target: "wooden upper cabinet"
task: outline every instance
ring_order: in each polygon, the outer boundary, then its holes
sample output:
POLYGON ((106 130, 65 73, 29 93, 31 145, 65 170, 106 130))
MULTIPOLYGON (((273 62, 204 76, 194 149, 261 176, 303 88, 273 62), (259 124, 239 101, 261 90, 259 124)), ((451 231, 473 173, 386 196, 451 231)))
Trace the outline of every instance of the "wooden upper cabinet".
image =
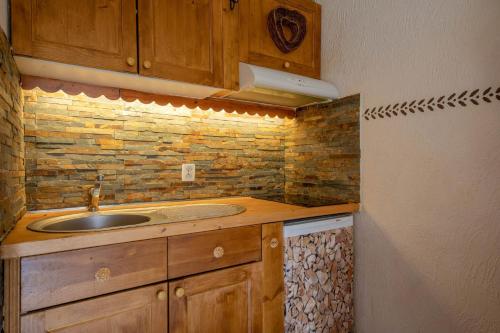
POLYGON ((240 3, 240 21, 241 27, 240 56, 241 61, 252 64, 320 79, 321 29, 321 6, 310 0, 261 0, 257 1, 247 0, 240 3), (281 39, 292 43, 298 15, 305 20, 305 30, 305 35, 298 47, 288 52, 284 52, 276 45, 271 36, 268 25, 268 15, 277 8, 284 8, 284 11, 279 12, 277 24, 281 39))
POLYGON ((95 333, 119 333, 130 332, 153 333, 168 333, 168 300, 167 283, 160 284, 132 290, 51 308, 21 316, 21 333, 41 333, 45 332, 74 333, 90 332, 95 333))
POLYGON ((169 333, 201 332, 206 333, 262 333, 262 327, 261 266, 260 262, 248 265, 244 265, 233 268, 211 272, 175 281, 169 284, 169 333))
POLYGON ((12 40, 15 54, 60 62, 112 70, 116 71, 137 72, 136 9, 135 0, 92 0, 78 1, 56 0, 12 0, 12 40))
POLYGON ((229 0, 139 0, 138 16, 139 26, 139 47, 140 61, 139 72, 143 75, 231 89, 237 87, 238 45, 238 6, 232 10, 229 7, 229 0))

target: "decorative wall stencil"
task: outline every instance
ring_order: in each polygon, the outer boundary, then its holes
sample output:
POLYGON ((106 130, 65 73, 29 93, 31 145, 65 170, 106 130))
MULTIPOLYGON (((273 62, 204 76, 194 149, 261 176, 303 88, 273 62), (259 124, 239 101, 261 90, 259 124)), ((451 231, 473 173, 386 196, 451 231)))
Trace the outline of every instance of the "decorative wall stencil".
POLYGON ((389 118, 401 115, 405 116, 409 114, 420 113, 428 111, 434 111, 447 108, 466 107, 470 105, 478 105, 481 103, 492 103, 495 99, 500 101, 500 86, 496 90, 490 87, 482 91, 479 88, 472 91, 464 91, 461 93, 453 93, 449 96, 433 97, 429 99, 414 100, 410 102, 397 103, 384 106, 369 108, 364 111, 363 116, 366 120, 385 118, 389 118))
POLYGON ((276 46, 284 53, 288 53, 298 48, 303 41, 307 32, 306 23, 306 17, 297 11, 288 9, 283 7, 278 7, 271 11, 268 16, 268 30, 276 46), (284 31, 285 27, 291 30, 291 37, 287 38, 284 31))
POLYGON ((325 332, 333 332, 342 333, 353 332, 353 227, 347 227, 330 231, 286 238, 285 248, 285 279, 286 283, 285 326, 285 332, 290 333, 325 332))

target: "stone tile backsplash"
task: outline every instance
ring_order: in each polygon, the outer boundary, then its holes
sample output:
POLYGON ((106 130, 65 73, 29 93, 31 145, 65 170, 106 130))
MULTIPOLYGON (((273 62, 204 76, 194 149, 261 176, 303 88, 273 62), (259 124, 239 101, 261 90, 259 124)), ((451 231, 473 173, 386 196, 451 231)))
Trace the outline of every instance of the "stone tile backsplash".
POLYGON ((242 114, 141 103, 88 97, 82 94, 73 96, 62 92, 48 93, 38 88, 24 91, 25 101, 26 189, 28 210, 83 206, 87 205, 89 188, 93 186, 97 172, 105 175, 103 204, 233 196, 251 196, 259 198, 303 204, 350 202, 359 201, 359 129, 357 120, 359 116, 359 100, 350 98, 347 103, 337 102, 321 107, 312 107, 299 112, 297 119, 242 114), (181 167, 182 163, 195 163, 197 179, 193 182, 181 182, 181 167))
POLYGON ((285 123, 284 119, 255 115, 245 115, 156 105, 109 100, 105 98, 89 98, 84 95, 71 96, 63 92, 47 93, 37 89, 25 92, 25 128, 28 208, 32 210, 87 205, 88 193, 98 172, 105 175, 103 204, 244 195, 281 201, 284 194, 284 159, 285 123), (192 182, 181 182, 181 163, 196 163, 196 180, 192 182))
POLYGON ((285 140, 285 172, 286 176, 285 193, 285 200, 290 203, 302 204, 313 206, 327 205, 350 202, 359 202, 360 176, 360 151, 359 102, 359 96, 352 96, 329 104, 311 107, 298 112, 297 116, 288 127, 288 134, 285 140))
POLYGON ((25 190, 24 151, 22 113, 23 102, 22 91, 19 81, 19 73, 13 59, 7 39, 2 30, 0 28, 0 238, 4 235, 25 212, 25 190))

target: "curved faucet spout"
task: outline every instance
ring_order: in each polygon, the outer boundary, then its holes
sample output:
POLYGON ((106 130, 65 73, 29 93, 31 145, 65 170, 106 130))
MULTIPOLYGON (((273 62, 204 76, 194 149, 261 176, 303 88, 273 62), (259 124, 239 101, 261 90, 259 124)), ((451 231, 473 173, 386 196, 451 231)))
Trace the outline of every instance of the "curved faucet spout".
POLYGON ((90 189, 89 194, 90 192, 90 196, 89 211, 94 212, 99 210, 99 203, 100 195, 102 184, 104 180, 104 175, 100 174, 98 174, 96 178, 96 181, 94 187, 90 189))

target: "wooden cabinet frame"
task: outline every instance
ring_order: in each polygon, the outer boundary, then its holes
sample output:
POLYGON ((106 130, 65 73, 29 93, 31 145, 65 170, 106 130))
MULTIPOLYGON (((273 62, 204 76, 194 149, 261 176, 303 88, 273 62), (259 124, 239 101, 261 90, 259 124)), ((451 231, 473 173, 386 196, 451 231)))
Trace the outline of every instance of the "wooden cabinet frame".
MULTIPOLYGON (((190 271, 180 278, 169 280, 165 270, 168 264, 166 243, 175 236, 75 250, 4 260, 4 285, 5 315, 4 328, 6 333, 34 333, 62 329, 66 332, 77 332, 79 328, 98 330, 111 325, 136 328, 144 326, 144 332, 167 332, 170 325, 170 333, 184 332, 191 323, 186 321, 189 316, 187 304, 190 298, 198 298, 198 302, 191 303, 191 311, 205 307, 204 300, 215 301, 223 315, 209 319, 213 321, 206 324, 215 329, 240 329, 247 326, 250 333, 269 333, 282 332, 284 325, 283 233, 283 222, 258 225, 237 227, 210 232, 219 233, 221 242, 229 237, 241 239, 251 233, 261 244, 258 255, 249 264, 245 256, 249 249, 256 248, 243 246, 243 256, 241 261, 221 261, 222 265, 200 267, 198 272, 190 271), (94 276, 98 284, 101 278, 107 278, 109 283, 113 283, 114 261, 120 250, 124 257, 116 264, 124 267, 131 265, 130 271, 134 274, 143 270, 143 275, 137 277, 143 281, 143 285, 123 284, 117 289, 94 290, 89 283, 82 284, 83 288, 91 288, 91 292, 78 290, 78 283, 66 276, 61 277, 61 281, 72 281, 60 287, 53 282, 49 287, 60 293, 69 292, 79 296, 56 303, 50 300, 21 314, 21 293, 22 275, 26 273, 22 268, 23 260, 29 260, 31 270, 47 271, 52 267, 70 268, 72 264, 77 271, 82 270, 84 281, 88 281, 87 274, 103 264, 111 268, 109 277, 97 275, 99 268, 94 276), (165 262, 157 269, 140 262, 149 245, 153 254, 160 253, 165 262), (162 281, 150 280, 152 270, 161 272, 162 281), (58 260, 67 258, 81 258, 82 260, 58 260), (226 316, 234 316, 235 320, 231 321, 226 316), (241 320, 246 320, 246 324, 241 327, 241 320), (113 254, 108 258, 107 249, 113 254), (171 308, 167 312, 167 301, 171 308)), ((240 242, 222 242, 230 255, 240 242)), ((204 242, 203 237, 197 237, 197 242, 204 242)), ((205 250, 212 253, 212 244, 205 250)), ((203 256, 204 251, 194 253, 203 256)), ((205 233, 192 234, 199 236, 205 233)))

